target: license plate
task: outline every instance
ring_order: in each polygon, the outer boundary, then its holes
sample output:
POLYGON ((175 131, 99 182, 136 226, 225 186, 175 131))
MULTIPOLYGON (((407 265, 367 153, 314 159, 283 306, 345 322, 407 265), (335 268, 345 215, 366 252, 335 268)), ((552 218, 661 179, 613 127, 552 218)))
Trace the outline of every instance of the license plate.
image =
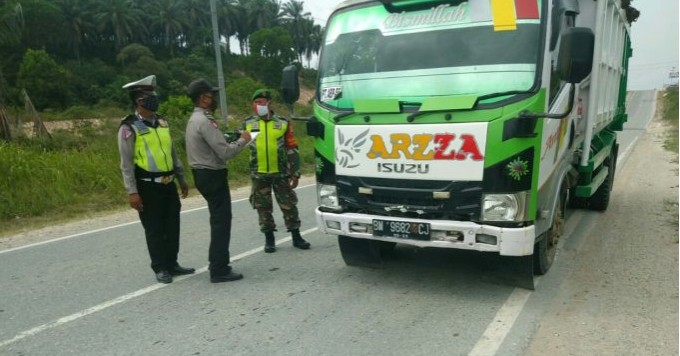
POLYGON ((420 240, 430 240, 430 223, 424 223, 383 220, 373 219, 373 235, 376 236, 390 237, 420 240))

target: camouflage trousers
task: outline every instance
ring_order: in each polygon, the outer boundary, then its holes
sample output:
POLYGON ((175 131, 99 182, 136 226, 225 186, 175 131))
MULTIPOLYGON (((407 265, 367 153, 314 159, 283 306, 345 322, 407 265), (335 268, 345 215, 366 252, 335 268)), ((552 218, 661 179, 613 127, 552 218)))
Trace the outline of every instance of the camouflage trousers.
POLYGON ((273 210, 272 189, 279 207, 283 214, 285 225, 288 231, 294 230, 300 228, 300 221, 297 206, 298 201, 297 196, 294 190, 290 188, 288 176, 279 175, 260 175, 251 177, 252 185, 250 198, 250 202, 253 208, 257 210, 258 214, 260 230, 264 233, 274 231, 276 227, 273 215, 273 210))

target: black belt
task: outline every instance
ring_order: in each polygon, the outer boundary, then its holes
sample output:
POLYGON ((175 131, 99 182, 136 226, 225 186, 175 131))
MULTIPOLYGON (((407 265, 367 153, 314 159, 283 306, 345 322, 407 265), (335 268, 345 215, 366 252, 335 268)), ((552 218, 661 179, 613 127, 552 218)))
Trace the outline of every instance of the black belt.
POLYGON ((152 178, 139 178, 139 180, 144 181, 157 183, 164 184, 168 184, 174 181, 174 175, 167 175, 169 176, 164 176, 152 178))

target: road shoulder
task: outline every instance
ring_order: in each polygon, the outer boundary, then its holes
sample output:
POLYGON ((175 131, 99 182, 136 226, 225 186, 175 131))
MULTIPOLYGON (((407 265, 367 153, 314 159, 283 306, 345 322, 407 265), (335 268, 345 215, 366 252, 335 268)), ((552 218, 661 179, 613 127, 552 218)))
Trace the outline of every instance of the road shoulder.
POLYGON ((597 217, 597 223, 591 226, 580 248, 581 253, 574 258, 572 267, 546 314, 541 321, 524 355, 678 355, 678 156, 663 149, 664 124, 657 118, 652 122, 616 179, 609 210, 597 217))

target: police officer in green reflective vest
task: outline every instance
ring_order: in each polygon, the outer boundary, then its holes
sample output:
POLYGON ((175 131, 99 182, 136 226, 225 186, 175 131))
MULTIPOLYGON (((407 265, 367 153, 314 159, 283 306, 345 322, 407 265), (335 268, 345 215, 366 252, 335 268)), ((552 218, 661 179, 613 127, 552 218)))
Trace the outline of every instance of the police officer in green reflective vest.
POLYGON ((129 91, 129 95, 135 109, 134 113, 124 118, 118 130, 118 144, 121 161, 120 165, 130 206, 137 211, 145 231, 146 242, 151 260, 151 266, 159 283, 171 283, 174 275, 192 274, 196 271, 192 268, 184 268, 178 264, 180 228, 180 213, 181 205, 175 181, 179 182, 182 198, 187 196, 188 190, 183 167, 174 148, 167 121, 156 114, 159 103, 158 97, 155 91, 156 77, 152 75, 140 80, 126 84, 122 88, 129 91))
POLYGON ((252 95, 252 108, 255 114, 244 121, 244 129, 253 134, 253 142, 249 145, 251 150, 251 161, 250 159, 252 187, 250 199, 251 204, 258 213, 260 230, 265 234, 265 253, 272 253, 276 251, 274 233, 276 226, 272 213, 273 207, 272 190, 284 217, 284 222, 287 230, 291 232, 294 247, 301 249, 309 249, 311 245, 300 236, 300 221, 297 206, 297 196, 293 189, 297 187, 300 174, 300 161, 297 142, 293 133, 292 126, 285 118, 275 115, 271 109, 272 92, 267 89, 259 89, 252 95))

